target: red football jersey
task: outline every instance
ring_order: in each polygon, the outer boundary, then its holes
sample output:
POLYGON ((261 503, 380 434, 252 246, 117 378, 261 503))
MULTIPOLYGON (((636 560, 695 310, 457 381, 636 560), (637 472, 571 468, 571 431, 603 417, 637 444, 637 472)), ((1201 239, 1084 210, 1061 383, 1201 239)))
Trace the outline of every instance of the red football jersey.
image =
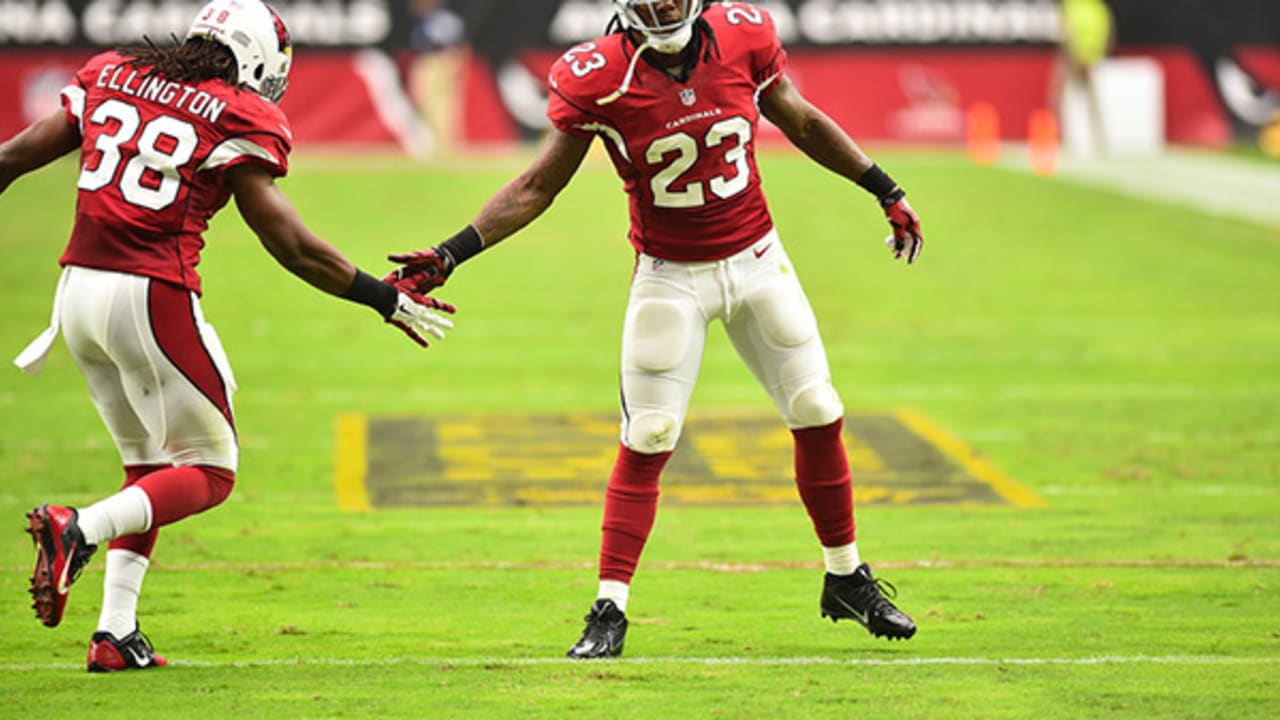
POLYGON ((718 3, 709 5, 702 15, 714 31, 714 44, 709 61, 699 60, 686 82, 680 82, 642 58, 637 64, 628 92, 612 103, 598 103, 622 85, 637 46, 625 33, 616 33, 573 48, 556 61, 551 70, 548 115, 554 126, 565 133, 601 135, 630 199, 630 240, 637 251, 673 261, 705 261, 725 258, 746 248, 769 232, 773 224, 761 186, 754 150, 759 117, 757 94, 767 92, 785 69, 786 57, 771 17, 763 9, 746 4, 718 3))
POLYGON ((90 59, 60 96, 69 120, 78 126, 82 139, 76 216, 72 236, 60 263, 143 275, 170 282, 200 293, 200 278, 196 271, 209 219, 228 202, 230 191, 221 179, 223 170, 244 162, 256 162, 277 176, 286 175, 291 139, 287 118, 278 107, 257 94, 213 79, 194 85, 172 81, 128 64, 122 55, 110 51, 90 59))

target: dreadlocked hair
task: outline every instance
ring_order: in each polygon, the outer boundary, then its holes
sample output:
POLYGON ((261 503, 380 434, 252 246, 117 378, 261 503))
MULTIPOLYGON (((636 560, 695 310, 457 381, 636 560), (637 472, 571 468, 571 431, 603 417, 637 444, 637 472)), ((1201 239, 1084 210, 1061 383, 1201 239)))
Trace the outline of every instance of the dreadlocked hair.
POLYGON ((232 52, 221 44, 198 37, 180 41, 176 36, 170 35, 173 44, 158 47, 149 37, 144 36, 145 47, 122 48, 117 51, 132 65, 139 68, 149 68, 147 76, 160 75, 174 81, 193 84, 212 79, 219 79, 233 86, 238 85, 238 66, 232 52))
POLYGON ((722 56, 715 33, 709 22, 704 17, 700 16, 695 20, 695 35, 702 34, 707 40, 703 48, 702 62, 707 62, 711 61, 713 57, 718 59, 722 56))

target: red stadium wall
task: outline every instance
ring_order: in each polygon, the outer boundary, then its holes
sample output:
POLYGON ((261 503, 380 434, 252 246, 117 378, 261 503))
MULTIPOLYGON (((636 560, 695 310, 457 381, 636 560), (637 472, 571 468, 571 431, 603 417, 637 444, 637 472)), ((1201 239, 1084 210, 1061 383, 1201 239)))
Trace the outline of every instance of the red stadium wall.
MULTIPOLYGON (((406 143, 394 130, 395 124, 387 118, 389 112, 380 106, 385 102, 356 61, 357 52, 305 52, 290 74, 288 91, 281 105, 289 116, 296 145, 301 146, 336 146, 346 149, 403 149, 406 143)), ((8 138, 37 118, 58 108, 58 93, 84 61, 95 53, 91 50, 26 50, 0 52, 0 138, 8 138)))
MULTIPOLYGON (((982 51, 929 49, 864 51, 808 50, 790 52, 788 76, 806 96, 860 140, 914 143, 963 143, 965 110, 975 101, 991 102, 1000 114, 1002 131, 1007 139, 1025 138, 1030 112, 1045 106, 1048 80, 1053 54, 1046 49, 1008 49, 982 51)), ((522 60, 537 77, 545 77, 558 52, 529 52, 522 60)), ((468 102, 468 113, 485 113, 493 110, 468 102)), ((780 138, 776 130, 761 136, 780 138)))
MULTIPOLYGON (((1031 112, 1048 104, 1048 81, 1054 59, 1053 50, 1033 48, 994 49, 830 50, 807 49, 791 52, 789 76, 811 100, 862 141, 917 143, 962 143, 964 113, 974 102, 985 101, 997 108, 1003 140, 1025 140, 1031 112)), ((1159 62, 1164 74, 1166 138, 1172 143, 1220 148, 1233 140, 1230 125, 1213 83, 1193 54, 1183 47, 1123 52, 1120 57, 1145 57, 1159 62)), ((1269 87, 1280 90, 1280 47, 1249 47, 1238 50, 1239 62, 1269 87)), ((479 92, 468 92, 464 113, 466 118, 501 117, 504 113, 495 93, 487 88, 479 92)), ((474 143, 516 138, 517 130, 509 120, 501 131, 490 120, 482 133, 463 136, 474 143)), ((532 50, 521 57, 526 67, 542 78, 558 53, 532 50)), ((481 76, 488 69, 474 60, 468 74, 481 76)), ((492 85, 491 75, 481 84, 492 85)))
MULTIPOLYGON (((1040 48, 924 49, 836 50, 802 49, 792 52, 790 74, 802 91, 862 141, 914 143, 961 143, 965 110, 974 102, 987 101, 997 109, 1004 139, 1024 139, 1031 110, 1044 106, 1053 51, 1040 48)), ((415 147, 405 114, 407 99, 398 77, 378 79, 366 56, 350 51, 310 51, 300 50, 283 106, 290 116, 297 146, 413 151, 415 147)), ((1166 131, 1169 142, 1205 146, 1223 146, 1232 140, 1231 126, 1213 82, 1188 50, 1172 47, 1125 51, 1122 55, 1154 58, 1164 68, 1166 91, 1166 131)), ((10 137, 37 116, 55 108, 58 91, 91 50, 0 50, 0 137, 10 137)), ((480 57, 470 56, 464 63, 458 107, 459 142, 472 146, 516 141, 522 135, 502 101, 492 69, 480 57)), ((1237 49, 1238 62, 1267 86, 1280 89, 1280 48, 1252 46, 1237 49)), ((557 55, 553 50, 523 52, 520 59, 533 75, 541 79, 557 55)))

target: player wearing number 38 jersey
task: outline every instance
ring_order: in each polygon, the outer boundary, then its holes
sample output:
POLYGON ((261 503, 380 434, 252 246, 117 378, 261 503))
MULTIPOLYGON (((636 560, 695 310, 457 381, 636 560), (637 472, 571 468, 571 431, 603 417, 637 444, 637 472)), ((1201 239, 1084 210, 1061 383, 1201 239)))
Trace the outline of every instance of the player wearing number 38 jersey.
POLYGON ((106 53, 91 59, 62 92, 62 108, 0 145, 0 193, 20 176, 75 150, 81 154, 76 215, 49 326, 14 362, 25 371, 37 374, 61 332, 124 463, 124 489, 82 509, 43 504, 28 513, 28 529, 38 549, 30 590, 38 619, 49 628, 61 623, 69 589, 101 543, 108 542, 102 609, 86 665, 91 672, 144 669, 166 664, 137 626, 137 602, 159 528, 220 504, 232 490, 239 458, 231 399, 236 386, 224 351, 201 311, 198 266, 208 220, 234 196, 239 212, 277 262, 316 288, 369 306, 424 347, 423 334, 441 337, 452 322, 433 311, 454 312, 449 304, 396 288, 356 269, 338 249, 310 232, 273 180, 287 172, 290 137, 287 120, 276 104, 284 93, 292 58, 288 34, 280 17, 260 0, 214 0, 200 10, 181 44, 106 53))
MULTIPOLYGON (((577 660, 621 655, 624 649, 630 584, 656 515, 661 472, 678 442, 711 323, 721 324, 737 352, 771 398, 794 438, 795 483, 821 544, 826 571, 819 605, 823 617, 856 620, 875 636, 904 639, 914 635, 915 623, 891 602, 892 588, 860 561, 855 539, 851 477, 842 436, 843 405, 834 387, 816 321, 764 200, 754 154, 760 115, 775 123, 792 143, 819 164, 871 192, 890 221, 893 257, 915 262, 922 244, 920 222, 901 190, 835 122, 807 101, 785 77, 786 56, 767 11, 748 3, 702 3, 697 0, 614 0, 615 15, 604 37, 569 49, 554 65, 549 76, 551 130, 532 166, 494 195, 467 228, 434 248, 390 257, 405 264, 387 279, 417 293, 442 285, 457 265, 520 229, 543 212, 575 173, 594 139, 599 136, 629 194, 630 240, 637 252, 621 345, 622 437, 606 491, 597 593, 581 636, 567 654, 577 660)), ((752 602, 727 588, 724 602, 752 602)))
POLYGON ((230 169, 250 162, 276 178, 287 174, 291 140, 288 120, 278 106, 257 93, 243 91, 217 78, 193 83, 177 82, 132 63, 117 52, 106 53, 89 60, 62 94, 66 113, 82 132, 83 171, 78 183, 77 219, 62 264, 141 274, 200 293, 200 278, 196 271, 209 219, 230 199, 231 187, 219 179, 230 169))

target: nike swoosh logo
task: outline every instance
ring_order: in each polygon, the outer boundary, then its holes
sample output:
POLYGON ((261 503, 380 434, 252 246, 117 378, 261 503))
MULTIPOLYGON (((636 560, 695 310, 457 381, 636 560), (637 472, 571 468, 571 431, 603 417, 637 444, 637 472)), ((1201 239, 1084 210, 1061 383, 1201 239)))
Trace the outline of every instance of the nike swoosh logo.
POLYGON ((837 596, 835 600, 844 608, 862 623, 865 624, 868 620, 868 614, 860 612, 855 608, 837 596))
POLYGON ((71 563, 70 561, 71 555, 67 554, 67 559, 57 580, 56 587, 56 591, 58 595, 66 595, 68 592, 68 575, 71 563))
POLYGON ((127 650, 138 667, 146 667, 151 663, 151 659, 149 656, 140 653, 132 647, 126 647, 127 650))
POLYGON ((762 257, 772 246, 772 242, 762 248, 753 250, 753 254, 757 259, 762 257))

